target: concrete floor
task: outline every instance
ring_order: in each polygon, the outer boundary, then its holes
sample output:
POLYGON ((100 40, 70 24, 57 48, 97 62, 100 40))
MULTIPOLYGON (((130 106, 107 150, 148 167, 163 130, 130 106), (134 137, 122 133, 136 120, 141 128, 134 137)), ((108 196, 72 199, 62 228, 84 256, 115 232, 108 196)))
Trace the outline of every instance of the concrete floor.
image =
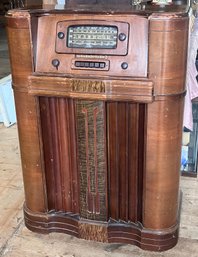
MULTIPOLYGON (((152 257, 156 256, 167 257, 198 257, 198 180, 194 178, 181 177, 181 186, 183 193, 183 200, 181 217, 180 236, 177 246, 170 250, 162 253, 155 253, 144 251, 132 245, 114 244, 106 244, 82 240, 63 234, 54 233, 47 235, 43 235, 31 232, 24 226, 22 208, 24 198, 22 177, 20 159, 17 131, 17 124, 7 129, 0 123, 0 256, 11 257, 88 257, 107 257, 111 256, 118 257, 133 257, 137 256, 142 257, 152 257)), ((5 36, 5 32, 0 24, 0 78, 10 73, 7 48, 5 36)))

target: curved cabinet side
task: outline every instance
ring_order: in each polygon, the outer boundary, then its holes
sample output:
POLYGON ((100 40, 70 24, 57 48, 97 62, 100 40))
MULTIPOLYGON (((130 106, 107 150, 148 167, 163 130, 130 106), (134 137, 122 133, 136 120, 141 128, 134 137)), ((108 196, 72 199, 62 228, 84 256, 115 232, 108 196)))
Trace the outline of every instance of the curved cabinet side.
POLYGON ((155 100, 152 104, 148 104, 147 131, 145 176, 144 182, 143 223, 144 227, 150 229, 166 229, 176 225, 178 221, 179 191, 180 164, 181 148, 182 127, 183 119, 183 107, 185 91, 185 82, 186 66, 188 21, 187 17, 178 18, 166 17, 167 16, 158 19, 155 17, 150 19, 149 57, 149 78, 153 80, 154 84, 154 90, 155 100))
POLYGON ((148 69, 149 67, 148 77, 155 83, 154 90, 154 95, 166 95, 182 93, 185 91, 185 87, 187 55, 188 33, 188 17, 176 17, 174 18, 170 16, 164 17, 162 16, 158 18, 154 16, 152 19, 152 15, 150 19, 149 34, 149 62, 148 69))
POLYGON ((183 113, 183 98, 181 95, 176 97, 170 97, 153 103, 148 105, 148 130, 146 148, 147 148, 144 190, 144 200, 143 226, 148 229, 167 229, 175 225, 178 221, 179 195, 179 188, 181 144, 183 113))
POLYGON ((7 17, 7 31, 9 46, 13 85, 15 98, 17 117, 19 138, 21 155, 22 166, 24 182, 25 198, 26 204, 30 210, 40 212, 46 211, 45 197, 44 178, 42 167, 42 162, 40 149, 39 128, 37 115, 37 102, 35 97, 28 95, 28 76, 33 72, 33 63, 31 46, 30 25, 30 17, 28 13, 23 11, 15 12, 13 16, 11 10, 7 17))

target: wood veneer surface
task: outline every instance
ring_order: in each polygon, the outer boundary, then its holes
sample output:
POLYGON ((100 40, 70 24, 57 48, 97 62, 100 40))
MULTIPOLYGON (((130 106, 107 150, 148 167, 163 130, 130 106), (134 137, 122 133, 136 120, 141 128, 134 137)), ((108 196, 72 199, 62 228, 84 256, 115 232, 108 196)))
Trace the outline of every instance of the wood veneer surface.
MULTIPOLYGON (((174 246, 178 239, 179 213, 179 175, 182 122, 187 47, 188 21, 186 6, 164 7, 162 14, 159 7, 147 5, 145 10, 128 9, 126 4, 118 11, 117 7, 106 6, 112 16, 101 10, 102 5, 94 12, 92 7, 87 11, 72 5, 63 10, 28 10, 10 11, 7 16, 9 45, 18 120, 26 202, 24 208, 26 226, 32 230, 44 233, 55 231, 68 233, 78 237, 106 242, 122 242, 135 244, 144 249, 159 251, 166 250, 174 246), (41 49, 47 46, 46 33, 51 30, 43 30, 46 26, 45 20, 53 23, 71 16, 73 11, 73 19, 77 13, 85 19, 90 17, 90 12, 94 14, 92 18, 121 21, 124 16, 128 21, 137 25, 138 20, 142 22, 140 37, 138 39, 137 26, 134 35, 141 44, 137 44, 131 60, 144 48, 144 57, 140 62, 141 68, 136 65, 125 73, 115 73, 117 66, 113 66, 113 70, 105 74, 100 71, 90 72, 74 70, 72 74, 64 70, 50 70, 49 61, 57 54, 52 46, 52 36, 49 40, 50 46, 46 51, 46 63, 41 49), (81 137, 82 133, 85 139, 80 151, 81 137), (50 16, 45 16, 46 11, 50 16)), ((133 49, 129 42, 129 56, 133 49)), ((67 56, 61 53, 61 62, 67 56)), ((120 57, 113 58, 109 57, 112 62, 120 57)), ((69 64, 71 58, 67 58, 69 64)))

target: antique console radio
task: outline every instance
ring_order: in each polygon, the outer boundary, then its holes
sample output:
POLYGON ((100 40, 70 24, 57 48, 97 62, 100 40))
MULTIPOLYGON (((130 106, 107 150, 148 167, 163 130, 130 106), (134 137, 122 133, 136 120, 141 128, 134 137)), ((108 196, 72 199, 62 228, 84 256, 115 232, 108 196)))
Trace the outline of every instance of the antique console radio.
POLYGON ((145 249, 158 251, 167 250, 176 244, 178 237, 179 213, 179 182, 180 156, 186 64, 188 29, 188 7, 184 5, 174 5, 162 7, 144 3, 133 7, 129 1, 97 1, 91 4, 83 4, 83 1, 69 1, 65 6, 44 6, 43 9, 15 10, 9 11, 7 15, 7 25, 14 92, 15 96, 25 192, 24 214, 26 227, 36 232, 47 233, 54 231, 67 233, 76 237, 104 242, 131 243, 145 249))

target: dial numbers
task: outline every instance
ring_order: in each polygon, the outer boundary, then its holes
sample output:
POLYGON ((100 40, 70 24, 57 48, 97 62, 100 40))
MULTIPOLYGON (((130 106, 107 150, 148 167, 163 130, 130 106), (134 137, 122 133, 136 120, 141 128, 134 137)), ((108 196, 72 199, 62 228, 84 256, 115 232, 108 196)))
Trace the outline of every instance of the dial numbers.
POLYGON ((118 32, 118 28, 115 26, 95 26, 91 25, 91 26, 84 25, 80 25, 78 26, 71 26, 68 28, 67 41, 67 47, 72 48, 79 48, 108 49, 115 49, 117 45, 118 32))

